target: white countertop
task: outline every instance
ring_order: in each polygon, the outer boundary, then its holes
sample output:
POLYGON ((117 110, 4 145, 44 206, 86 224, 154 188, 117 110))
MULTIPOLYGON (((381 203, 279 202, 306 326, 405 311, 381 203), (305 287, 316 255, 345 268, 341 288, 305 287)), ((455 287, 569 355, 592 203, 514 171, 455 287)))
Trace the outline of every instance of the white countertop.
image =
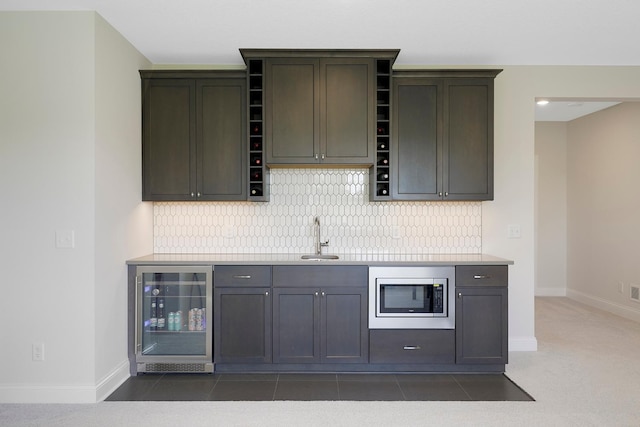
POLYGON ((195 265, 202 264, 208 265, 223 264, 229 265, 238 264, 245 265, 249 264, 258 265, 282 265, 286 264, 307 265, 329 264, 344 265, 472 265, 512 265, 514 261, 486 254, 338 254, 339 260, 305 260, 301 259, 302 254, 257 253, 253 254, 210 253, 202 254, 160 254, 156 253, 128 260, 126 264, 137 265, 150 265, 173 264, 195 265))

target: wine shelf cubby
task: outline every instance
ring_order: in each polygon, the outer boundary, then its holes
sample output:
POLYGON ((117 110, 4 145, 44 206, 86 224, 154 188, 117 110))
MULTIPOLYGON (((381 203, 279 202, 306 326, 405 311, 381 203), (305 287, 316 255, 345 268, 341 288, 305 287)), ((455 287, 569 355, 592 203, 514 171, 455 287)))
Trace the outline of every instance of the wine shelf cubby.
POLYGON ((390 160, 391 124, 390 120, 391 112, 391 60, 376 60, 376 161, 371 170, 370 179, 371 200, 388 200, 391 198, 390 175, 390 160))
POLYGON ((264 161, 265 154, 264 149, 264 73, 263 60, 253 59, 248 62, 249 130, 249 188, 248 199, 251 201, 268 201, 268 170, 265 166, 264 161))

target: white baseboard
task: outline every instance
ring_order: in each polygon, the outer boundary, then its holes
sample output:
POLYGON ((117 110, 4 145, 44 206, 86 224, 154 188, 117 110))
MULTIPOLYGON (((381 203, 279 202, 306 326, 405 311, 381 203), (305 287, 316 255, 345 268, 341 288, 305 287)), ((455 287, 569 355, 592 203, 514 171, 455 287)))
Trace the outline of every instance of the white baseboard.
POLYGON ((577 290, 567 289, 567 297, 595 308, 600 309, 636 322, 640 322, 640 304, 637 309, 618 304, 601 298, 586 294, 577 290))
POLYGON ((535 296, 546 297, 562 297, 567 296, 567 288, 547 287, 535 287, 534 292, 535 296))
POLYGON ((130 365, 128 360, 125 360, 109 374, 99 382, 96 388, 95 401, 97 402, 102 401, 112 393, 130 377, 129 369, 130 365))
POLYGON ((537 351, 537 339, 534 337, 509 337, 509 341, 508 348, 509 351, 537 351))
POLYGON ((130 376, 129 371, 129 361, 124 361, 96 385, 53 385, 35 384, 31 385, 17 384, 0 384, 0 403, 62 403, 67 404, 76 403, 95 403, 106 398, 130 376))

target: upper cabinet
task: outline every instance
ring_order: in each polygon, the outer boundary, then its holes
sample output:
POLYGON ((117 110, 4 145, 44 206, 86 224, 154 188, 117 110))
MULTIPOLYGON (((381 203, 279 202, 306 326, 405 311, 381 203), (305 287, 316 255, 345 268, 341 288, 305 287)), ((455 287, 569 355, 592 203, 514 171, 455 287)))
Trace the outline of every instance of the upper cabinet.
POLYGON ((408 200, 480 201, 493 199, 493 137, 494 79, 501 70, 393 70, 393 64, 400 50, 240 49, 247 70, 164 70, 142 71, 143 147, 143 200, 155 201, 235 200, 269 201, 269 167, 316 166, 343 166, 370 167, 370 199, 375 201, 408 200))
POLYGON ((246 143, 247 138, 246 75, 243 71, 141 71, 142 84, 143 136, 143 201, 247 200, 246 143))
MULTIPOLYGON (((390 195, 386 199, 401 200, 493 200, 493 80, 500 70, 435 70, 431 71, 397 71, 392 74, 392 104, 390 155, 390 195)), ((380 193, 372 192, 372 200, 385 200, 380 193)), ((380 174, 373 170, 372 179, 379 179, 380 174)))
POLYGON ((383 57, 392 62, 398 54, 397 50, 388 51, 368 50, 349 51, 339 50, 326 51, 316 50, 240 50, 248 64, 252 59, 261 58, 265 61, 264 78, 264 135, 266 162, 268 166, 289 165, 358 165, 371 166, 375 159, 375 148, 376 118, 375 114, 376 74, 375 66, 376 58, 383 57))

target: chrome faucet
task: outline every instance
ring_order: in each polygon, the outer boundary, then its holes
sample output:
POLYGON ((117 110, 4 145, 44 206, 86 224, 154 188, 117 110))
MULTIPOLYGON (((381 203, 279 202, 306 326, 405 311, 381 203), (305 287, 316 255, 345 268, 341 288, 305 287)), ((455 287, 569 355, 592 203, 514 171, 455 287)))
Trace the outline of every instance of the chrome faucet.
POLYGON ((314 227, 315 247, 315 251, 316 255, 321 255, 322 250, 322 246, 323 247, 329 246, 329 240, 324 241, 326 242, 321 242, 320 229, 320 221, 318 217, 314 217, 314 227))

